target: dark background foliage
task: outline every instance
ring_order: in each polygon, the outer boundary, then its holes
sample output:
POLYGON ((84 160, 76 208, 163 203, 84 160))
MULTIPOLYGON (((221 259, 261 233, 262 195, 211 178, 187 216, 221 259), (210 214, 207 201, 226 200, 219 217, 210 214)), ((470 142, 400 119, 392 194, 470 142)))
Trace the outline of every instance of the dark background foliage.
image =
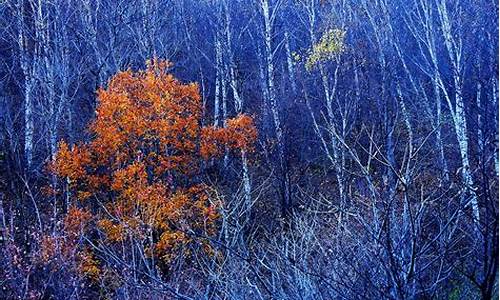
POLYGON ((50 298, 253 299, 487 299, 498 297, 498 2, 489 0, 373 0, 233 0, 95 0, 9 0, 0 2, 0 251, 0 298, 50 298), (45 166, 57 150, 57 142, 63 138, 70 144, 89 139, 87 124, 94 117, 97 87, 106 86, 108 79, 119 70, 144 68, 145 61, 153 56, 173 61, 172 73, 185 82, 198 81, 205 109, 205 123, 223 125, 223 121, 241 112, 253 115, 260 130, 256 151, 245 161, 238 157, 228 157, 224 163, 208 165, 199 180, 215 184, 224 203, 219 235, 211 241, 222 257, 199 256, 195 261, 178 260, 164 272, 132 277, 123 269, 145 271, 141 262, 132 262, 129 253, 124 251, 122 265, 106 265, 106 251, 96 251, 96 259, 111 269, 109 276, 92 281, 63 263, 38 264, 41 235, 60 234, 65 195, 53 197, 42 191, 53 181, 45 166), (344 50, 316 63, 310 70, 304 66, 312 50, 331 29, 345 31, 344 50))

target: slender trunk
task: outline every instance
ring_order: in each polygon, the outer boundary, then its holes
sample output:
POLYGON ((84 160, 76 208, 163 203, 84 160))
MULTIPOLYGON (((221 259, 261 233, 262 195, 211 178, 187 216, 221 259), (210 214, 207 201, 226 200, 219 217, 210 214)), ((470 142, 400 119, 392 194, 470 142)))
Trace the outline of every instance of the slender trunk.
POLYGON ((152 23, 151 19, 152 19, 155 12, 151 6, 153 1, 146 0, 142 0, 141 2, 142 18, 141 16, 142 22, 142 33, 141 41, 144 48, 144 52, 146 55, 146 57, 156 56, 156 51, 154 45, 154 30, 150 27, 152 27, 152 23))
MULTIPOLYGON (((391 33, 394 47, 407 77, 415 94, 421 97, 425 100, 424 107, 431 117, 431 123, 436 136, 436 145, 439 153, 438 160, 439 165, 442 171, 442 175, 445 181, 449 181, 449 172, 442 139, 441 112, 441 97, 439 91, 439 87, 437 83, 437 75, 436 71, 431 79, 433 86, 434 97, 436 109, 436 115, 434 120, 433 112, 430 106, 432 105, 432 97, 428 97, 426 91, 421 87, 417 87, 416 80, 408 68, 407 59, 400 46, 400 41, 398 40, 397 35, 393 28, 391 21, 387 21, 388 27, 391 33)), ((433 35, 432 31, 426 35, 431 57, 434 57, 435 49, 433 35)))
MULTIPOLYGON (((223 127, 225 128, 227 125, 228 112, 227 107, 227 68, 225 63, 223 61, 222 68, 221 84, 222 94, 222 109, 223 127)), ((228 150, 226 146, 224 157, 223 164, 224 162, 224 168, 228 168, 229 160, 228 150)))
POLYGON ((35 63, 34 61, 30 61, 28 50, 27 39, 24 26, 24 7, 25 5, 23 0, 19 0, 17 4, 17 18, 18 40, 20 63, 23 74, 24 84, 23 97, 24 95, 24 154, 27 168, 30 169, 32 164, 33 152, 34 117, 33 116, 33 102, 32 93, 35 82, 33 71, 35 63))
MULTIPOLYGON (((344 180, 344 172, 343 147, 340 147, 337 136, 336 119, 335 114, 333 109, 334 101, 338 79, 338 73, 340 67, 338 61, 336 64, 334 73, 330 76, 327 72, 323 63, 319 61, 319 70, 327 109, 329 137, 331 146, 331 151, 327 146, 326 151, 328 151, 327 155, 331 158, 333 158, 332 163, 335 170, 335 175, 337 179, 339 193, 339 197, 341 205, 344 206, 346 201, 346 190, 344 180), (330 77, 333 77, 333 83, 330 84, 330 77)), ((310 4, 313 6, 308 7, 309 31, 311 45, 311 49, 313 48, 317 41, 314 29, 316 20, 316 16, 314 4, 310 4)), ((316 130, 317 134, 322 135, 320 131, 316 130)), ((321 140, 325 139, 321 136, 321 140)))
MULTIPOLYGON (((225 47, 228 59, 229 69, 230 84, 232 91, 236 112, 239 114, 243 112, 243 98, 240 94, 238 90, 236 74, 236 67, 234 62, 234 58, 232 50, 232 45, 230 27, 231 29, 230 22, 231 22, 229 8, 226 2, 225 19, 225 29, 226 47, 225 47)), ((248 162, 247 155, 246 151, 241 150, 242 172, 243 188, 245 203, 245 210, 248 214, 251 204, 251 185, 249 172, 248 167, 248 162)))
POLYGON ((484 147, 483 123, 482 116, 483 114, 481 102, 481 91, 482 87, 480 82, 478 82, 476 86, 476 96, 477 118, 477 129, 478 149, 479 155, 483 155, 484 147))
MULTIPOLYGON (((491 86, 492 102, 494 109, 494 128, 498 129, 498 109, 499 105, 498 100, 498 72, 492 65, 492 73, 496 75, 491 79, 491 86)), ((494 160, 494 166, 497 178, 499 175, 499 150, 498 139, 494 147, 494 154, 493 152, 494 160)), ((493 60, 498 54, 493 50, 492 46, 490 56, 493 60)), ((496 136, 498 136, 498 132, 496 132, 496 136)))
POLYGON ((288 72, 289 80, 290 86, 291 84, 293 94, 296 94, 297 86, 296 88, 295 73, 293 59, 292 57, 290 45, 290 39, 289 35, 288 30, 285 30, 285 43, 286 59, 288 72))
POLYGON ((434 79, 433 82, 434 91, 436 104, 436 119, 435 123, 436 129, 435 127, 436 133, 436 142, 438 147, 439 155, 440 166, 442 166, 442 172, 444 180, 447 182, 449 181, 449 172, 443 144, 442 135, 442 122, 441 101, 441 97, 437 83, 437 79, 434 79))
POLYGON ((99 10, 100 1, 94 2, 96 7, 91 6, 92 1, 88 0, 83 0, 82 3, 83 7, 83 11, 82 15, 83 21, 86 27, 87 41, 94 53, 95 61, 96 73, 97 71, 96 83, 97 87, 101 86, 105 83, 106 75, 106 63, 104 59, 103 60, 104 55, 101 55, 101 51, 97 42, 97 16, 95 15, 99 10))
POLYGON ((33 109, 32 90, 32 86, 34 83, 31 77, 31 75, 25 74, 25 78, 24 97, 25 100, 24 105, 24 119, 25 129, 24 148, 26 163, 29 170, 32 164, 33 154, 33 146, 34 124, 33 109))
MULTIPOLYGON (((469 196, 470 200, 464 199, 464 205, 470 203, 472 210, 475 224, 478 224, 480 220, 480 215, 477 197, 475 190, 469 158, 469 143, 467 133, 467 127, 465 106, 463 98, 462 87, 462 59, 462 49, 461 40, 452 34, 452 28, 445 1, 443 0, 435 0, 438 1, 437 5, 441 30, 443 34, 444 42, 449 57, 452 65, 455 104, 453 104, 441 79, 440 80, 440 86, 445 94, 449 108, 453 118, 455 131, 457 137, 462 165, 462 180, 464 187, 464 196, 469 196)), ((437 68, 437 64, 433 67, 437 68)))
POLYGON ((333 109, 333 99, 336 88, 338 75, 339 66, 337 65, 333 76, 334 80, 332 91, 330 91, 329 86, 328 77, 322 65, 320 65, 320 69, 326 100, 329 127, 330 133, 330 137, 331 147, 335 163, 334 164, 338 184, 340 201, 343 207, 345 203, 345 197, 344 176, 343 164, 341 158, 343 150, 339 145, 337 140, 337 136, 336 119, 333 109))
POLYGON ((222 57, 222 53, 220 40, 219 35, 220 34, 216 34, 215 48, 216 56, 216 69, 215 86, 214 109, 214 126, 218 127, 220 120, 219 121, 220 115, 220 100, 222 92, 221 87, 222 57))
POLYGON ((243 180, 243 187, 245 202, 245 208, 248 213, 250 206, 251 208, 251 184, 248 165, 248 160, 246 151, 242 150, 241 153, 242 164, 243 180))
POLYGON ((7 238, 7 226, 5 216, 4 205, 3 201, 4 197, 4 193, 0 193, 0 220, 1 224, 0 231, 0 240, 4 243, 7 238))
POLYGON ((258 48, 259 66, 259 74, 260 84, 262 92, 262 96, 263 100, 262 109, 263 120, 265 132, 271 131, 270 129, 272 125, 272 121, 270 119, 269 110, 270 112, 269 105, 269 91, 267 83, 266 75, 265 62, 259 58, 263 57, 260 47, 258 48))
POLYGON ((265 28, 264 32, 265 50, 266 65, 267 67, 267 79, 269 103, 271 107, 272 114, 274 123, 275 131, 278 143, 280 154, 280 159, 282 159, 283 145, 283 135, 280 117, 277 103, 276 98, 276 92, 274 78, 274 65, 272 43, 271 45, 272 37, 272 23, 271 25, 269 6, 268 0, 262 0, 262 6, 264 18, 265 28))
POLYGON ((283 136, 283 130, 280 118, 279 110, 276 97, 276 91, 274 79, 274 65, 272 43, 272 30, 273 22, 268 0, 261 0, 261 7, 264 20, 264 52, 266 60, 267 83, 268 91, 269 103, 271 110, 274 126, 277 143, 279 168, 280 172, 280 181, 282 197, 282 202, 281 204, 282 212, 284 215, 286 211, 291 205, 291 200, 290 195, 288 174, 284 156, 285 154, 285 148, 283 136))

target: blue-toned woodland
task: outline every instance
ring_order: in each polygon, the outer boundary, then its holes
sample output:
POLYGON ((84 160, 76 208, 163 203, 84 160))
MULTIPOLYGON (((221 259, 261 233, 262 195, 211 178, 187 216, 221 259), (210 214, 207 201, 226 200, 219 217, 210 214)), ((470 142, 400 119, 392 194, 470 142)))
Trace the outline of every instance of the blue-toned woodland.
POLYGON ((499 84, 498 73, 499 3, 495 0, 0 0, 0 299, 308 299, 498 299, 499 168, 499 84))

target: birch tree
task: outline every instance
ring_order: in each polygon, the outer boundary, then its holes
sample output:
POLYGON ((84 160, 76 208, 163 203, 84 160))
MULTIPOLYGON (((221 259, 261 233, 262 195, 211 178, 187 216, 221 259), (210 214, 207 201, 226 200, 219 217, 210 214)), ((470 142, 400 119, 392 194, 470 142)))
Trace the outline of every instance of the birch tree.
MULTIPOLYGON (((463 35, 463 25, 460 18, 450 18, 451 9, 445 0, 415 2, 415 14, 408 26, 421 50, 421 54, 427 61, 427 67, 423 71, 430 76, 435 85, 436 97, 443 96, 452 120, 458 144, 461 161, 461 171, 464 194, 469 197, 462 202, 467 206, 469 202, 476 222, 480 221, 480 213, 475 190, 469 156, 469 142, 466 115, 467 111, 463 97, 463 78, 465 70, 463 49, 465 41, 463 35), (444 58, 438 57, 436 51, 437 38, 434 34, 438 34, 445 50, 451 71, 451 82, 447 83, 442 74, 441 67, 444 63, 444 58), (439 89, 440 93, 436 90, 436 85, 439 89)), ((458 3, 453 9, 455 14, 461 14, 464 8, 458 3)), ((438 101, 438 116, 440 111, 440 105, 438 101)))
POLYGON ((279 0, 271 7, 269 0, 259 0, 260 11, 263 21, 262 34, 264 43, 263 52, 265 67, 265 72, 267 96, 266 101, 270 108, 273 122, 277 146, 277 151, 281 198, 281 207, 283 214, 291 205, 290 184, 286 165, 284 136, 280 110, 277 98, 277 94, 275 80, 275 54, 276 48, 273 47, 274 27, 278 13, 283 1, 279 0))

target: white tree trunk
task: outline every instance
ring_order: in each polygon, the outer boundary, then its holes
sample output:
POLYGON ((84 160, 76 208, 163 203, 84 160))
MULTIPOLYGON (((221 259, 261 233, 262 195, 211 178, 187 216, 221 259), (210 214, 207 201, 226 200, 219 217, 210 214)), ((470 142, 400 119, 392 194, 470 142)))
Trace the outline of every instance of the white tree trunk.
POLYGON ((220 122, 220 100, 222 92, 221 88, 222 56, 222 52, 219 34, 216 34, 215 48, 216 58, 216 69, 215 86, 214 109, 214 126, 218 127, 220 122))
MULTIPOLYGON (((494 125, 498 130, 498 119, 499 117, 497 108, 499 107, 498 88, 498 70, 491 66, 492 73, 495 74, 491 80, 491 101, 495 109, 494 116, 494 125)), ((493 152, 494 160, 494 166, 497 178, 499 175, 499 145, 497 140, 494 146, 494 154, 493 152)), ((490 46, 490 59, 496 59, 497 55, 498 55, 495 48, 490 46)), ((498 135, 498 131, 496 131, 496 135, 498 135)))
MULTIPOLYGON (((452 35, 452 28, 446 5, 445 0, 438 0, 437 4, 441 30, 443 35, 445 46, 452 65, 455 104, 454 105, 448 95, 447 102, 453 118, 455 130, 458 142, 462 165, 462 179, 466 195, 470 195, 470 200, 466 201, 471 205, 475 222, 479 222, 480 218, 480 213, 471 170, 469 158, 469 151, 465 105, 463 100, 461 71, 462 73, 462 41, 452 35)), ((441 79, 440 86, 444 92, 446 88, 441 79)))
MULTIPOLYGON (((232 51, 231 28, 231 22, 229 8, 226 2, 225 15, 225 47, 228 59, 230 84, 233 96, 234 103, 237 115, 243 112, 243 98, 240 94, 238 90, 237 80, 236 75, 236 67, 234 61, 234 55, 232 51)), ((249 213, 251 202, 251 185, 248 167, 248 162, 247 155, 246 151, 242 150, 241 152, 242 170, 243 189, 245 202, 245 211, 249 213)))
POLYGON ((274 65, 272 43, 272 22, 270 13, 270 9, 268 0, 261 0, 261 6, 263 14, 264 20, 264 37, 265 47, 264 52, 266 60, 267 72, 267 78, 268 92, 269 102, 272 113, 275 129, 278 145, 280 149, 280 159, 282 159, 283 143, 283 133, 280 118, 278 107, 276 99, 276 94, 274 78, 274 65))
POLYGON ((288 72, 289 80, 290 86, 291 84, 293 94, 296 94, 297 87, 296 86, 295 75, 294 62, 292 56, 290 45, 290 38, 288 30, 285 30, 285 43, 286 59, 288 72))
POLYGON ((24 152, 26 164, 28 169, 31 168, 33 156, 33 143, 34 127, 33 104, 32 92, 34 88, 35 82, 34 69, 36 65, 34 59, 30 59, 30 55, 28 52, 27 38, 25 33, 24 10, 25 4, 23 0, 19 0, 17 3, 17 15, 16 22, 17 20, 19 55, 20 63, 23 75, 24 85, 23 91, 24 101, 24 152))
POLYGON ((291 204, 288 175, 286 169, 284 154, 285 154, 285 148, 283 136, 283 130, 280 118, 279 110, 276 97, 276 91, 274 77, 274 66, 272 42, 273 25, 276 11, 271 11, 269 4, 269 0, 262 0, 260 1, 264 24, 264 56, 266 60, 266 67, 268 98, 268 104, 270 105, 274 126, 278 150, 278 160, 281 174, 280 175, 282 198, 282 211, 284 212, 291 204))
MULTIPOLYGON (((336 119, 333 108, 334 104, 334 99, 338 80, 339 64, 337 61, 336 64, 334 74, 328 74, 322 61, 318 62, 318 63, 323 91, 325 98, 325 105, 327 109, 328 125, 330 147, 325 148, 326 153, 332 162, 337 180, 339 192, 339 196, 341 204, 344 205, 346 201, 346 190, 344 180, 345 159, 343 153, 343 147, 340 146, 338 142, 338 134, 336 126, 336 119), (330 78, 333 78, 333 83, 330 82, 330 78)), ((316 21, 316 4, 313 0, 307 7, 309 25, 310 47, 313 48, 317 41, 316 35, 314 30, 316 21)), ((322 141, 326 140, 321 131, 316 129, 316 131, 322 141)), ((345 120, 342 120, 342 131, 344 131, 345 120)), ((318 128, 316 124, 314 128, 318 128)), ((343 140, 346 137, 342 136, 343 140)))

